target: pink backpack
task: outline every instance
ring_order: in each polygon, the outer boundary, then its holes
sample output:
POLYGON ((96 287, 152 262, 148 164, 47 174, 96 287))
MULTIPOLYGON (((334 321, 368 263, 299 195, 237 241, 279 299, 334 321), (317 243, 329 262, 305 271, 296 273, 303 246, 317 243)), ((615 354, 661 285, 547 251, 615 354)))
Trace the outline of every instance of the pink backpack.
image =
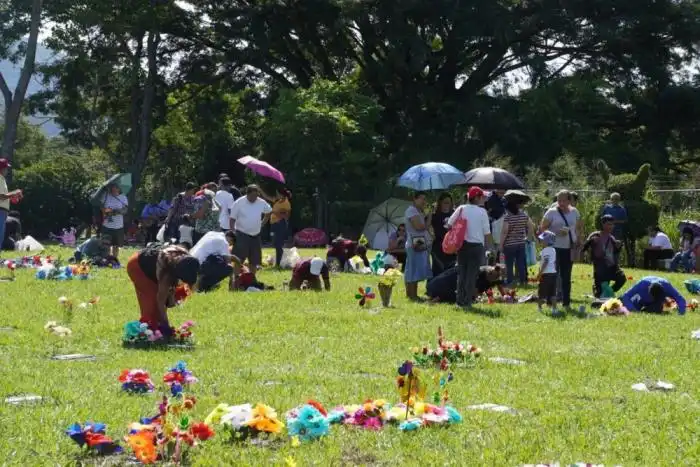
POLYGON ((445 254, 452 255, 457 254, 464 242, 465 236, 467 229, 467 223, 466 219, 462 217, 460 211, 460 215, 453 226, 446 234, 442 242, 442 249, 445 254))

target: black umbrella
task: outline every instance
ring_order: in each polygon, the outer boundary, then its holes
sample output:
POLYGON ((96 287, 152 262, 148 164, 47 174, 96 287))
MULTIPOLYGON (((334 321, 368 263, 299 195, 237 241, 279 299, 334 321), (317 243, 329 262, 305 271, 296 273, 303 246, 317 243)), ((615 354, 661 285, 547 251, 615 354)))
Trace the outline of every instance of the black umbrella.
POLYGON ((700 236, 700 222, 688 220, 684 220, 679 223, 678 228, 682 235, 683 230, 687 228, 691 230, 694 236, 696 237, 700 236))
POLYGON ((526 187, 519 178, 507 171, 499 168, 489 167, 479 167, 466 172, 467 186, 478 186, 487 189, 501 189, 505 190, 514 189, 523 189, 526 187))

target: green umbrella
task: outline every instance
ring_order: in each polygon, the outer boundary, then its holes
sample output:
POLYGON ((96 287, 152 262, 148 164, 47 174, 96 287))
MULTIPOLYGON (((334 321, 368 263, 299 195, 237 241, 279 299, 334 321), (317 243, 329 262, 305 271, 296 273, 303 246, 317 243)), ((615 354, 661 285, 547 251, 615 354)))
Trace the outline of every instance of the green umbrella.
POLYGON ((99 187, 95 191, 91 196, 90 203, 96 206, 100 206, 103 202, 109 186, 116 185, 119 187, 122 194, 127 195, 130 191, 132 187, 132 177, 131 173, 121 173, 113 176, 99 187))

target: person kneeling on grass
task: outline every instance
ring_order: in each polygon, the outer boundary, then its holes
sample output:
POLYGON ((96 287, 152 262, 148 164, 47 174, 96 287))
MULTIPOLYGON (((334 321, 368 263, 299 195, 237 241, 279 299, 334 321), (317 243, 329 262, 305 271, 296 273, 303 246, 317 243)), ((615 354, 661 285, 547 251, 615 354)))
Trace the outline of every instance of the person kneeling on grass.
POLYGON ((172 334, 166 310, 175 306, 175 289, 180 281, 192 286, 196 283, 200 266, 199 261, 182 248, 177 246, 168 246, 161 244, 153 244, 135 253, 129 260, 127 266, 127 273, 134 286, 141 313, 140 321, 147 324, 151 330, 159 330, 166 338, 172 334))
POLYGON ((190 255, 197 259, 200 263, 199 274, 199 278, 197 284, 197 291, 206 292, 213 290, 224 279, 229 278, 229 289, 233 291, 235 277, 240 274, 241 268, 241 263, 238 257, 230 253, 230 248, 235 242, 235 233, 231 231, 225 233, 221 232, 209 232, 204 235, 190 251, 190 255))
MULTIPOLYGON (((426 293, 431 302, 448 303, 456 303, 457 299, 457 283, 459 272, 458 266, 453 266, 427 282, 426 293)), ((503 269, 499 266, 481 266, 477 278, 473 300, 495 287, 501 295, 506 295, 503 278, 503 269)))
POLYGON ((630 311, 640 311, 652 313, 663 313, 665 303, 667 298, 674 299, 678 307, 678 315, 684 315, 686 310, 686 302, 683 296, 673 287, 669 281, 663 278, 654 276, 647 276, 640 280, 620 298, 624 306, 630 311))
POLYGON ((314 258, 301 261, 294 267, 292 274, 292 278, 289 284, 290 290, 301 290, 305 281, 308 285, 308 288, 317 291, 322 291, 321 278, 326 291, 330 291, 331 285, 329 275, 329 269, 325 261, 320 258, 316 257, 314 258))
POLYGON ((593 290, 595 298, 601 298, 602 292, 602 284, 605 282, 614 282, 612 286, 612 291, 617 292, 623 287, 626 281, 625 275, 618 265, 619 255, 622 246, 622 242, 616 239, 612 234, 615 224, 615 218, 610 215, 605 215, 601 218, 603 230, 591 233, 583 247, 582 252, 591 249, 591 254, 594 271, 594 285, 593 290))

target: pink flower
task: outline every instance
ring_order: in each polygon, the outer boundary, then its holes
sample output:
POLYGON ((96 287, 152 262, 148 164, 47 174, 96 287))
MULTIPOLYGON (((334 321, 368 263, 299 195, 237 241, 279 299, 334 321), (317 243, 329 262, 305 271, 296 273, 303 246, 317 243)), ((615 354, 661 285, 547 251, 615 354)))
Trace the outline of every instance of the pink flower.
POLYGON ((364 427, 367 429, 375 430, 379 430, 382 428, 382 424, 379 418, 377 417, 370 417, 365 420, 364 427))

